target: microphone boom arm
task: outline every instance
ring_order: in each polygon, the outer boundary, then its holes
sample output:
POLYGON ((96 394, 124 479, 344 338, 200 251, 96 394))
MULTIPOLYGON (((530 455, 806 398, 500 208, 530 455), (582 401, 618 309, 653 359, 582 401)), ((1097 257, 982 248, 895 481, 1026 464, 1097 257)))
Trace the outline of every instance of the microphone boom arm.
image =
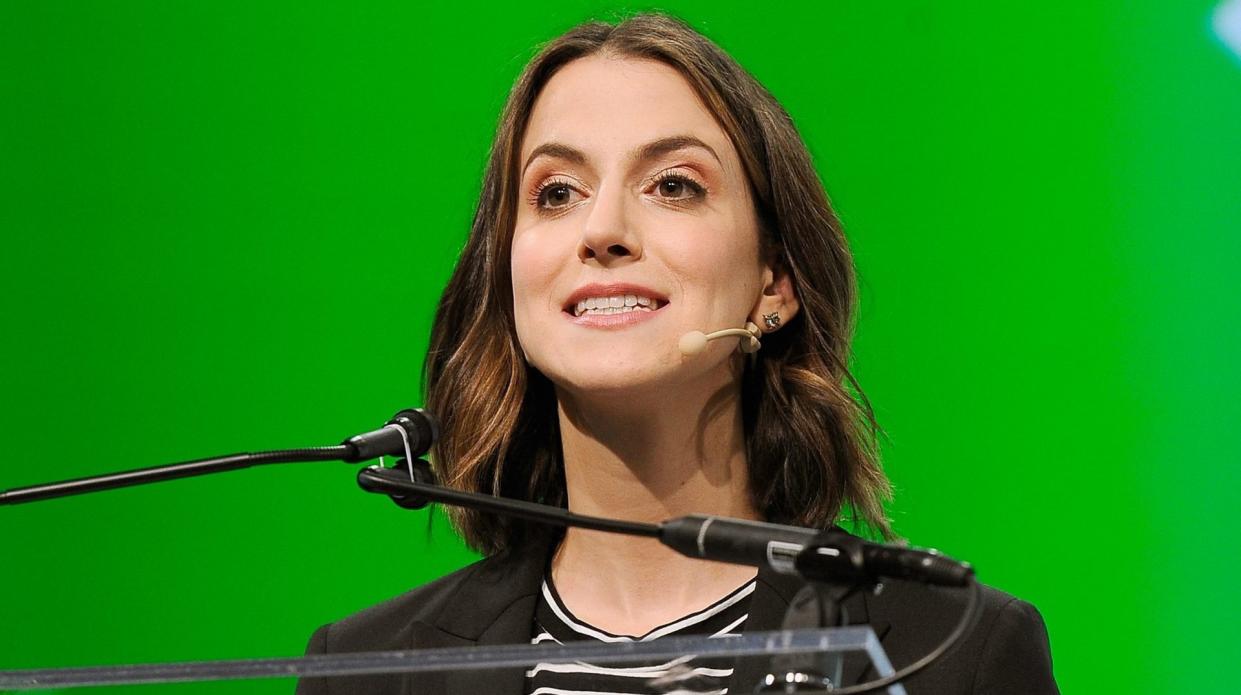
POLYGON ((0 492, 0 506, 17 504, 105 490, 234 470, 266 464, 346 460, 352 453, 352 448, 346 445, 250 453, 240 453, 81 478, 12 489, 0 492))
POLYGON ((373 466, 360 469, 357 476, 359 487, 368 492, 398 496, 415 495, 427 501, 472 508, 563 527, 577 527, 599 531, 649 537, 660 537, 662 528, 656 524, 627 521, 577 514, 559 507, 462 491, 438 485, 412 481, 408 475, 396 470, 373 466))
POLYGON ((37 485, 0 491, 0 506, 9 505, 227 471, 265 464, 329 461, 359 462, 387 455, 404 455, 420 456, 429 450, 438 435, 438 424, 431 414, 421 409, 405 409, 396 413, 382 428, 353 436, 336 446, 317 447, 250 453, 241 453, 37 485))

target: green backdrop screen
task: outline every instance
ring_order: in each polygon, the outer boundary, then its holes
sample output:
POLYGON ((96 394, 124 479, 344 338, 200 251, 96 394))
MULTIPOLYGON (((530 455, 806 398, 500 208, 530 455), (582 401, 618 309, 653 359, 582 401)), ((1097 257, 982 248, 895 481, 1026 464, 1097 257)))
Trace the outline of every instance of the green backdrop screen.
MULTIPOLYGON (((855 368, 887 433, 883 454, 898 495, 890 509, 903 536, 975 563, 981 579, 1036 603, 1049 625, 1057 676, 1065 692, 1235 692, 1239 645, 1232 623, 1241 612, 1237 543, 1241 287, 1241 59, 1211 30, 1215 1, 998 3, 847 1, 803 4, 684 2, 670 7, 724 47, 773 91, 797 121, 854 245, 863 286, 855 368)), ((511 7, 495 3, 301 3, 13 2, 0 4, 0 297, 1 489, 237 451, 334 443, 420 401, 419 373, 434 306, 465 237, 499 110, 513 79, 538 45, 581 20, 651 7, 575 1, 511 7)), ((0 509, 0 669, 294 655, 314 628, 472 562, 439 513, 408 512, 357 489, 349 465, 277 466, 0 509)), ((291 692, 286 680, 119 688, 109 692, 291 692)))

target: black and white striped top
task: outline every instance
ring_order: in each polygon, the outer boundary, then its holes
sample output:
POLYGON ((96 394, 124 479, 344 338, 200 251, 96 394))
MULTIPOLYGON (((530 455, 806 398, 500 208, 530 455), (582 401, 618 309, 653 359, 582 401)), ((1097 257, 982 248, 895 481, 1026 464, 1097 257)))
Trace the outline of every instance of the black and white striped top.
MULTIPOLYGON (((540 663, 527 671, 525 694, 530 695, 639 695, 674 692, 680 695, 725 695, 732 672, 732 658, 703 658, 690 655, 662 663, 592 665, 587 663, 559 664, 540 663)), ((647 641, 667 636, 704 635, 719 636, 739 634, 746 619, 756 583, 752 580, 706 608, 655 628, 640 637, 617 635, 598 629, 574 617, 564 606, 550 580, 545 578, 535 618, 533 643, 564 643, 583 640, 596 640, 608 642, 647 641)))

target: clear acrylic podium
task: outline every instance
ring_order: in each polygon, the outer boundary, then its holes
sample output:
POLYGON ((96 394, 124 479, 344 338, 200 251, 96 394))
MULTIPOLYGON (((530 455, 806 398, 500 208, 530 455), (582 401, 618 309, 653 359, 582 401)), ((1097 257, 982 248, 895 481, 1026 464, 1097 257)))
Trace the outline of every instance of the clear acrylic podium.
MULTIPOLYGON (((562 663, 623 664, 627 662, 674 659, 688 655, 721 657, 762 656, 767 658, 795 654, 812 655, 825 660, 858 653, 868 659, 877 677, 890 676, 894 670, 876 635, 868 625, 847 627, 759 632, 727 637, 671 637, 645 642, 512 645, 361 653, 321 654, 302 657, 0 671, 0 692, 116 685, 273 678, 351 676, 530 667, 538 663, 562 663)), ((734 695, 751 695, 761 684, 737 684, 734 695)), ((893 695, 906 695, 899 682, 880 691, 893 695)), ((831 692, 821 688, 796 690, 800 693, 831 692)))

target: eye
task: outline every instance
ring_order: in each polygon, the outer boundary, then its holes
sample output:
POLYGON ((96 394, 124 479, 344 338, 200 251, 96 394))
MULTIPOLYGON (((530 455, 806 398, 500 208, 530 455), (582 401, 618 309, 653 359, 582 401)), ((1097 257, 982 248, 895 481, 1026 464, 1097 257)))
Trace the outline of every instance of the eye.
POLYGON ((563 207, 573 202, 573 197, 577 192, 568 181, 557 179, 551 179, 541 184, 533 193, 531 197, 531 204, 540 209, 552 210, 563 207))
POLYGON ((666 172, 655 178, 655 191, 658 196, 667 200, 680 201, 700 197, 706 193, 706 187, 686 175, 675 173, 666 172))

